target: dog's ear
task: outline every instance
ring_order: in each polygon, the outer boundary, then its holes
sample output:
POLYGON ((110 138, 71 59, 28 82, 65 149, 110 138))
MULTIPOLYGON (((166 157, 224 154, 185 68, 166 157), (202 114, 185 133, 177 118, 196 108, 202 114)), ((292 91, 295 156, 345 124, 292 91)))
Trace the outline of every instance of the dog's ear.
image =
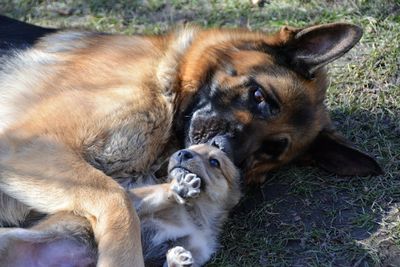
POLYGON ((348 176, 356 175, 361 176, 375 175, 384 174, 381 168, 374 158, 354 148, 345 138, 335 131, 323 130, 314 140, 305 156, 321 168, 339 175, 348 176))
POLYGON ((335 23, 331 24, 326 24, 310 27, 294 32, 294 36, 290 38, 283 48, 287 63, 296 71, 308 78, 311 78, 316 70, 330 62, 340 57, 352 48, 360 39, 363 33, 361 28, 353 24, 341 23, 335 23))

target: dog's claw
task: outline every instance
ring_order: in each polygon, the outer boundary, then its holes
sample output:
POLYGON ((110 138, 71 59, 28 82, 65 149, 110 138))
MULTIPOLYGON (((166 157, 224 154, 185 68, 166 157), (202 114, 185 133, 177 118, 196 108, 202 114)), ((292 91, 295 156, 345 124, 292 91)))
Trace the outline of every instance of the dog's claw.
POLYGON ((179 246, 176 246, 168 251, 167 254, 167 261, 168 267, 190 267, 194 264, 193 258, 191 252, 179 246))
POLYGON ((192 173, 190 173, 177 177, 177 178, 175 183, 173 183, 171 188, 174 193, 175 193, 177 201, 182 204, 185 203, 185 199, 189 198, 193 198, 197 197, 200 193, 201 179, 196 175, 192 173))

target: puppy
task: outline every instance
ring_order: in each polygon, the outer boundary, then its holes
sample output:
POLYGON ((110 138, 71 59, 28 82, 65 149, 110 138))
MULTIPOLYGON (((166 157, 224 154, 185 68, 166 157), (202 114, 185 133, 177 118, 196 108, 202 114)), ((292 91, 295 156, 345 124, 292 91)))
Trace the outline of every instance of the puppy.
MULTIPOLYGON (((169 182, 129 190, 128 194, 134 205, 141 221, 142 240, 145 266, 200 266, 207 262, 218 247, 218 236, 221 228, 231 208, 237 204, 240 198, 240 174, 224 152, 214 147, 206 145, 195 145, 188 149, 177 151, 169 160, 169 182)), ((3 228, 0 233, 0 250, 1 266, 55 266, 90 266, 96 263, 96 250, 90 225, 85 219, 75 216, 70 213, 59 213, 46 219, 30 229, 13 228, 7 229, 3 228)))

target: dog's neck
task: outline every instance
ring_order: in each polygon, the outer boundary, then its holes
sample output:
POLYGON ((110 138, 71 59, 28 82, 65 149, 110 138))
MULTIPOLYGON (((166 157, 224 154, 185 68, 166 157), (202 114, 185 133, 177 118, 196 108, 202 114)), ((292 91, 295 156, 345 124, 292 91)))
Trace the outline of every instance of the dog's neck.
POLYGON ((156 76, 158 83, 163 90, 165 96, 171 98, 171 103, 176 101, 176 93, 180 90, 179 86, 180 66, 178 62, 181 62, 185 54, 191 45, 196 36, 199 31, 196 27, 185 26, 180 28, 166 37, 165 36, 168 45, 165 49, 164 55, 161 59, 157 67, 156 76))

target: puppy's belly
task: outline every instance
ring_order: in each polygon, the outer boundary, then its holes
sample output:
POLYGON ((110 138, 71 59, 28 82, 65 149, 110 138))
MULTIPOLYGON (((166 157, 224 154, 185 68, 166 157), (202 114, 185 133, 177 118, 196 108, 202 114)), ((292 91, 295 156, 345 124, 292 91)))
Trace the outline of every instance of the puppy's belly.
POLYGON ((13 226, 20 226, 27 216, 29 214, 30 210, 27 206, 13 198, 1 192, 0 193, 0 227, 13 226))
POLYGON ((146 266, 161 266, 165 261, 168 250, 176 246, 188 246, 191 240, 193 235, 199 236, 198 240, 202 240, 203 234, 199 233, 199 229, 194 225, 184 213, 178 215, 171 210, 165 218, 161 218, 156 215, 156 217, 148 218, 141 218, 141 228, 143 252, 146 266))
POLYGON ((141 221, 141 232, 142 246, 145 264, 145 266, 162 266, 164 263, 166 258, 166 254, 170 246, 167 242, 163 242, 156 244, 152 241, 158 233, 159 229, 152 223, 145 220, 146 221, 141 221))

